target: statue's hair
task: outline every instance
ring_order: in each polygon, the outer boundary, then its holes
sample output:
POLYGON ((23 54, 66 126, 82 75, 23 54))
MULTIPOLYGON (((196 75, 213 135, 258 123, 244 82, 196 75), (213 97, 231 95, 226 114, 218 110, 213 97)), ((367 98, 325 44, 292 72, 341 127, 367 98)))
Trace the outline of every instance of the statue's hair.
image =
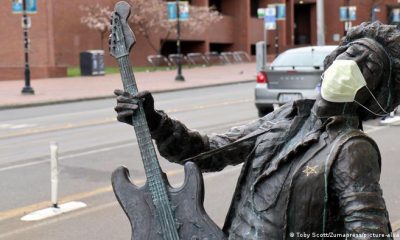
MULTIPOLYGON (((337 56, 346 51, 347 49, 353 42, 363 38, 369 38, 379 43, 390 57, 391 65, 391 73, 382 74, 380 85, 373 91, 375 96, 387 111, 391 111, 400 104, 400 29, 395 25, 385 25, 378 21, 374 22, 365 22, 358 26, 351 28, 348 32, 346 36, 339 45, 340 46, 327 56, 324 62, 325 70, 330 66, 337 56), (388 105, 382 104, 387 102, 388 100, 390 101, 388 105), (389 100, 389 96, 391 96, 389 100)), ((371 101, 366 104, 375 111, 373 112, 380 112, 380 109, 374 101, 371 101)), ((362 118, 370 118, 373 116, 365 116, 362 118)), ((363 60, 368 62, 368 57, 363 60)), ((385 69, 389 70, 389 66, 385 69)))

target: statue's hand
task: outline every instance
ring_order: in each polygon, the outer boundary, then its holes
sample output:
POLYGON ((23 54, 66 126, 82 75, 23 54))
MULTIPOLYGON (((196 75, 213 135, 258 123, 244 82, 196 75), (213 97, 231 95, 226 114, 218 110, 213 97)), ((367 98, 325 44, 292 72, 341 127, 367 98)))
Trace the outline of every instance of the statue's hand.
POLYGON ((151 93, 147 91, 140 92, 135 95, 129 93, 119 89, 115 89, 114 93, 116 96, 117 104, 115 108, 114 108, 117 113, 117 120, 128 124, 132 125, 132 117, 137 111, 139 107, 139 102, 142 101, 143 105, 144 112, 150 129, 151 130, 158 126, 161 120, 161 116, 154 108, 154 101, 153 97, 151 93))

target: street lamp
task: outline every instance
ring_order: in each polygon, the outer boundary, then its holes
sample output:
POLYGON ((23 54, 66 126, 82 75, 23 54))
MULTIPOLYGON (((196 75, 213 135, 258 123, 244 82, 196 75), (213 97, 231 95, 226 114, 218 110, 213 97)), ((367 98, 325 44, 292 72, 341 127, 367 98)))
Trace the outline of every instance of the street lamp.
POLYGON ((177 75, 175 78, 175 80, 179 81, 183 81, 185 80, 182 74, 182 58, 180 42, 180 13, 179 0, 176 0, 177 14, 177 57, 178 55, 177 62, 177 75))
POLYGON ((22 12, 23 16, 23 26, 24 46, 24 73, 25 85, 22 90, 21 93, 23 94, 27 94, 31 95, 35 94, 33 89, 30 85, 30 76, 29 55, 29 43, 28 30, 29 26, 27 12, 26 0, 23 0, 22 3, 23 7, 22 12))

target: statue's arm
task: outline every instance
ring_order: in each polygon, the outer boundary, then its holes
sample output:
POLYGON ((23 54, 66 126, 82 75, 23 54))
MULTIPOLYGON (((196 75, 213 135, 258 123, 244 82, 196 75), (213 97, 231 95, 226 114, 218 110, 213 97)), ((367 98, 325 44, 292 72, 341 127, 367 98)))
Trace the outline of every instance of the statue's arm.
MULTIPOLYGON (((382 191, 379 183, 380 175, 380 156, 378 151, 371 142, 365 139, 351 139, 344 145, 332 169, 332 189, 335 195, 339 198, 340 213, 343 217, 346 233, 355 234, 368 234, 372 233, 379 234, 388 234, 390 231, 388 215, 384 200, 382 196, 382 191)), ((359 239, 353 237, 350 239, 359 239)))
MULTIPOLYGON (((186 159, 207 151, 222 147, 248 134, 257 129, 261 122, 261 120, 257 120, 242 126, 232 128, 224 134, 214 134, 206 135, 194 130, 188 129, 184 124, 179 121, 169 117, 161 111, 162 119, 158 127, 151 132, 153 139, 155 139, 158 149, 161 155, 171 162, 182 163, 186 159)), ((218 171, 229 165, 235 165, 243 162, 254 146, 255 139, 242 143, 234 148, 204 159, 193 160, 202 171, 218 171)))

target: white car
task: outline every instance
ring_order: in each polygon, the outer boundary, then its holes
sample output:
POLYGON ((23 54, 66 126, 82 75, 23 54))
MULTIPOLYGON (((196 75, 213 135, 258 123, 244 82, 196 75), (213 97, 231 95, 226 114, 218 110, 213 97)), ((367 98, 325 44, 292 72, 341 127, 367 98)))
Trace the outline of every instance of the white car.
POLYGON ((281 53, 271 64, 267 69, 267 72, 259 72, 257 76, 257 81, 255 91, 255 104, 258 110, 259 117, 261 117, 272 111, 276 108, 288 102, 300 99, 315 99, 318 93, 317 89, 320 83, 321 75, 323 71, 323 62, 326 56, 334 50, 338 46, 311 46, 307 47, 294 48, 281 53))

